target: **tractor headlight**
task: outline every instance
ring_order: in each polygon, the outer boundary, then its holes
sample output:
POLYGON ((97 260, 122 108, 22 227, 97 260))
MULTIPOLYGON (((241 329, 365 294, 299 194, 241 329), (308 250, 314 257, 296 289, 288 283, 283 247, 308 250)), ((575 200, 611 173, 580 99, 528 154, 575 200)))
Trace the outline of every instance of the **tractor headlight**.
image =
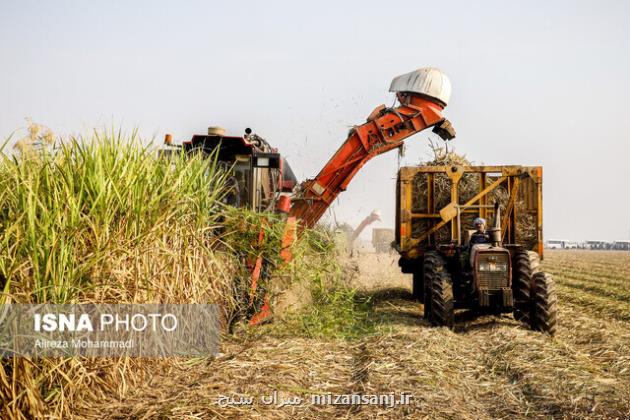
POLYGON ((507 271, 508 267, 508 264, 503 262, 483 262, 479 264, 479 271, 494 272, 503 272, 507 271))

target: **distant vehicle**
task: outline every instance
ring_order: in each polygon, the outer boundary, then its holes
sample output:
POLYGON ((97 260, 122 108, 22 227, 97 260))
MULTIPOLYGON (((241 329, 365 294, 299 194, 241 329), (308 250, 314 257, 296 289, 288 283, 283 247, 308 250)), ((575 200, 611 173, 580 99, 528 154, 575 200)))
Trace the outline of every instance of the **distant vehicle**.
POLYGON ((608 242, 604 241, 597 241, 589 240, 591 241, 586 241, 585 246, 585 248, 593 250, 604 250, 612 248, 612 244, 608 242))
POLYGON ((374 228, 372 231, 372 243, 377 253, 387 253, 393 251, 392 244, 395 240, 395 236, 394 229, 382 228, 374 228))
POLYGON ((546 242, 546 248, 551 249, 564 249, 577 248, 577 243, 566 240, 549 240, 547 241, 546 242), (574 246, 570 245, 573 244, 574 246))
POLYGON ((614 241, 612 245, 612 249, 630 251, 630 240, 622 240, 618 241, 614 241))

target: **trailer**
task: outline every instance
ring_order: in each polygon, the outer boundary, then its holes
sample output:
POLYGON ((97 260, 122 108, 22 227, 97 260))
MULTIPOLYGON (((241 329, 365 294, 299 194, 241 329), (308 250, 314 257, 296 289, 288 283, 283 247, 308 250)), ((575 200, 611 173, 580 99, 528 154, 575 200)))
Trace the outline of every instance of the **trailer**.
POLYGON ((394 230, 389 228, 372 228, 372 245, 374 246, 376 253, 387 253, 393 250, 392 246, 395 237, 394 230))
POLYGON ((432 166, 402 167, 398 174, 396 192, 396 247, 401 256, 400 265, 404 272, 413 273, 414 262, 423 256, 425 250, 433 248, 438 244, 449 241, 460 245, 466 238, 467 228, 471 227, 474 217, 491 218, 494 212, 492 200, 497 199, 507 207, 503 209, 502 239, 507 244, 521 244, 528 250, 535 251, 542 260, 544 251, 542 201, 542 167, 538 166, 432 166), (526 238, 517 227, 530 226, 526 238), (459 191, 464 184, 467 191, 459 191), (471 186, 476 187, 473 194, 471 186))

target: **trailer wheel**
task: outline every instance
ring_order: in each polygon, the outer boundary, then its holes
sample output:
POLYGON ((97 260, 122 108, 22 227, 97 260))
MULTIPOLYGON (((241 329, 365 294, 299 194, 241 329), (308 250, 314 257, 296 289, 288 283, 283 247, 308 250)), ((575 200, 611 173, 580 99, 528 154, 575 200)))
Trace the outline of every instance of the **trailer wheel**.
POLYGON ((533 298, 533 309, 530 321, 531 329, 549 333, 547 334, 554 335, 556 331, 557 321, 557 299, 555 283, 551 275, 543 272, 534 273, 535 292, 533 298))
MULTIPOLYGON (((439 254, 435 253, 427 253, 428 262, 425 266, 425 281, 429 284, 430 292, 430 298, 425 293, 425 301, 430 303, 428 310, 429 312, 430 321, 435 325, 453 328, 454 324, 454 301, 452 280, 445 262, 439 254)), ((427 305, 425 305, 425 314, 427 311, 427 305)))
POLYGON ((519 251, 514 255, 513 262, 513 277, 512 286, 514 302, 514 317, 516 320, 528 323, 531 316, 532 308, 532 303, 531 299, 533 283, 532 278, 539 270, 540 260, 538 254, 532 251, 519 251))
POLYGON ((424 300, 424 275, 423 268, 422 264, 417 264, 413 272, 412 294, 414 299, 418 300, 422 304, 424 300))

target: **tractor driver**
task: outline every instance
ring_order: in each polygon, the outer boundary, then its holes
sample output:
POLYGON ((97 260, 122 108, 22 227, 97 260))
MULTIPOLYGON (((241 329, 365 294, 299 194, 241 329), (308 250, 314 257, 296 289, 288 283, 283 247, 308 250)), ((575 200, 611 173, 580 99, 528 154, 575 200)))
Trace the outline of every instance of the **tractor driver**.
POLYGON ((476 231, 471 235, 470 240, 470 245, 471 247, 476 244, 481 244, 490 243, 490 239, 485 229, 486 221, 482 218, 479 217, 474 219, 473 226, 476 231))

